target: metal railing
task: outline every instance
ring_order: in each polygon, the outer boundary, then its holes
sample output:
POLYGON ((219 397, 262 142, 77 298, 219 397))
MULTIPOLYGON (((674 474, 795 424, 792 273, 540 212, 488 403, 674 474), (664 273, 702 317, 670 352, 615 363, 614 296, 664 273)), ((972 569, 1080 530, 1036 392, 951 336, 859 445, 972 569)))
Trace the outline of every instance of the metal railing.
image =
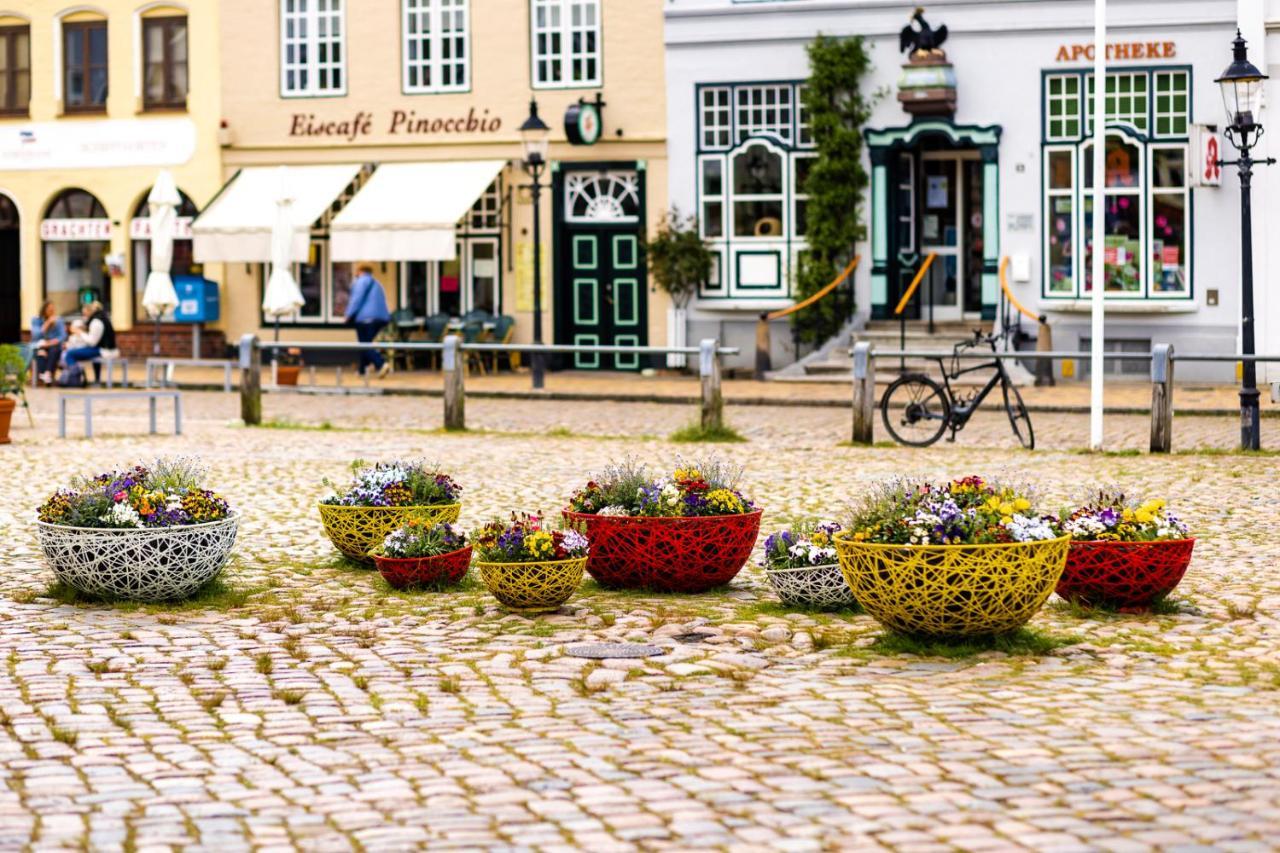
POLYGON ((241 418, 246 425, 260 425, 262 421, 262 353, 284 350, 305 351, 358 351, 387 350, 417 352, 440 352, 443 378, 444 426, 446 430, 465 430, 465 377, 467 372, 466 353, 579 354, 599 354, 664 356, 672 354, 697 355, 700 382, 699 421, 704 430, 717 430, 723 427, 723 406, 721 357, 740 354, 739 348, 721 347, 716 339, 703 339, 697 347, 666 347, 631 345, 582 345, 482 342, 464 343, 458 335, 448 335, 442 342, 369 342, 261 341, 255 335, 247 334, 241 337, 239 348, 239 366, 241 370, 241 418))
MULTIPOLYGON (((974 350, 962 351, 916 350, 876 350, 871 342, 859 342, 850 350, 853 357, 852 442, 857 445, 873 444, 875 410, 878 402, 875 391, 876 358, 892 359, 969 360, 1078 360, 1093 363, 1092 352, 1050 351, 996 351, 974 350)), ((1280 354, 1175 353, 1172 344, 1156 343, 1148 353, 1103 353, 1103 362, 1149 361, 1152 387, 1151 428, 1149 448, 1154 454, 1171 452, 1174 388, 1173 379, 1175 362, 1225 363, 1258 362, 1280 363, 1280 354)))
MULTIPOLYGON (((856 254, 842 271, 830 282, 821 289, 807 298, 788 307, 770 312, 761 312, 757 323, 756 342, 755 379, 761 380, 765 379, 765 374, 771 370, 771 339, 769 323, 798 312, 818 302, 834 292, 838 301, 842 292, 849 294, 848 310, 837 301, 837 312, 843 317, 850 313, 852 308, 852 286, 838 290, 850 277, 859 265, 861 256, 856 254)), ((793 344, 798 361, 800 357, 799 352, 798 328, 793 325, 793 344)))

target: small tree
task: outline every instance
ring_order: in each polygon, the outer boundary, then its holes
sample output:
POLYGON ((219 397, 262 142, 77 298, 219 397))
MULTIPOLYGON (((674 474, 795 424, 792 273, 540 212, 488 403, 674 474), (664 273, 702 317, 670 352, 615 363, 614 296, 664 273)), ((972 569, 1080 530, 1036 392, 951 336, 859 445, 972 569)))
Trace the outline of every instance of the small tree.
POLYGON ((684 309, 700 284, 709 279, 713 263, 713 255, 700 236, 696 217, 682 216, 676 207, 663 216, 654 238, 644 245, 653 282, 669 296, 677 309, 684 309))

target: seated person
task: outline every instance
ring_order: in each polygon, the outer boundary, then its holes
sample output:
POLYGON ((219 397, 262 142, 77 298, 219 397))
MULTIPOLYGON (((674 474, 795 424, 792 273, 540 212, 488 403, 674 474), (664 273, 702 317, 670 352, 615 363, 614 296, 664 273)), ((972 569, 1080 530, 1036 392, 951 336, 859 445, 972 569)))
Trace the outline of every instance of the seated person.
POLYGON ((31 339, 38 380, 46 385, 53 384, 53 372, 59 363, 61 354, 66 344, 67 332, 62 318, 58 316, 56 308, 52 301, 46 301, 42 306, 40 314, 32 320, 31 339))

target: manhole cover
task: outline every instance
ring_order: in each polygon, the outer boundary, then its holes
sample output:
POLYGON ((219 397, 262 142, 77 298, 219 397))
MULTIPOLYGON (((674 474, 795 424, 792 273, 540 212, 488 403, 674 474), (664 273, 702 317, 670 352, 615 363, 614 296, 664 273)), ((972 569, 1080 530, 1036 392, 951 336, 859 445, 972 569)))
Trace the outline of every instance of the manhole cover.
POLYGON ((566 648, 565 653, 570 656, 584 658, 600 659, 615 658, 640 658, 661 655, 664 650, 659 646, 631 643, 604 643, 573 646, 566 648))
POLYGON ((700 642, 715 635, 709 632, 700 632, 694 631, 675 635, 671 638, 675 641, 684 644, 690 644, 700 642))

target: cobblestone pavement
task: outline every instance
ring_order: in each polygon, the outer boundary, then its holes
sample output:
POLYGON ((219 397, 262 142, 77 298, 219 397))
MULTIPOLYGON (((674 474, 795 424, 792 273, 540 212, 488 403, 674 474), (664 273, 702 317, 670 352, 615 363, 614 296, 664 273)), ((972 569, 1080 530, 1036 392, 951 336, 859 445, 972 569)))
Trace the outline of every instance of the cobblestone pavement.
MULTIPOLYGON (((1203 454, 1080 456, 1082 426, 1063 416, 1037 418, 1037 427, 1059 451, 1011 452, 1006 422, 976 423, 957 445, 921 450, 837 447, 848 426, 843 411, 730 408, 730 418, 751 440, 720 451, 748 467, 746 487, 766 508, 766 527, 796 516, 835 513, 869 482, 892 473, 1001 473, 1034 482, 1054 505, 1089 481, 1112 482, 1171 497, 1202 536, 1175 615, 1089 615, 1052 603, 1032 623, 1043 635, 1077 641, 1040 656, 985 655, 952 661, 870 649, 880 630, 868 617, 784 612, 752 566, 726 590, 695 596, 623 595, 587 585, 557 614, 531 618, 506 613, 475 585, 450 593, 392 593, 375 573, 346 567, 322 538, 314 504, 349 459, 420 455, 443 461, 465 487, 464 525, 516 508, 554 510, 589 471, 628 453, 657 464, 688 448, 658 439, 693 415, 682 406, 471 401, 472 435, 439 435, 439 400, 266 396, 267 417, 334 426, 330 431, 234 427, 234 397, 187 394, 191 417, 184 437, 137 435, 144 411, 122 402, 106 408, 95 441, 55 439, 50 396, 37 396, 38 428, 17 424, 0 503, 0 533, 6 543, 0 590, 0 849, 440 849, 733 850, 1272 849, 1280 835, 1280 574, 1276 574, 1274 458, 1203 454), (44 595, 52 579, 37 552, 29 518, 35 502, 65 477, 172 452, 202 454, 217 484, 247 516, 223 593, 195 607, 125 607, 61 603, 44 595), (643 640, 665 647, 661 658, 593 663, 563 654, 575 642, 643 640)), ((1231 419, 1180 418, 1178 444, 1234 433, 1231 419)), ((1145 440, 1145 418, 1109 421, 1132 447, 1145 440)))

